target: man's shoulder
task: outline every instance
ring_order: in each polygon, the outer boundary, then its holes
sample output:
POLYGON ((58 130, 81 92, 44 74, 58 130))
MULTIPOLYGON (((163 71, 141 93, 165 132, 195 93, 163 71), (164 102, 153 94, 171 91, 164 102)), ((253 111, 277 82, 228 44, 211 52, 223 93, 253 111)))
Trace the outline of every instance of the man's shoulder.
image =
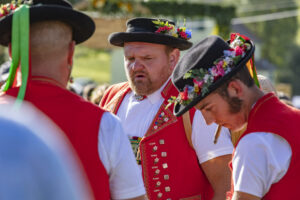
POLYGON ((104 107, 108 104, 117 100, 124 94, 130 89, 128 82, 124 82, 120 83, 112 85, 105 91, 100 103, 100 107, 104 107), (122 95, 117 95, 117 93, 121 94, 122 95))
POLYGON ((106 93, 111 92, 116 92, 121 90, 125 90, 129 88, 129 83, 127 82, 123 82, 115 84, 114 84, 109 87, 106 91, 106 93))

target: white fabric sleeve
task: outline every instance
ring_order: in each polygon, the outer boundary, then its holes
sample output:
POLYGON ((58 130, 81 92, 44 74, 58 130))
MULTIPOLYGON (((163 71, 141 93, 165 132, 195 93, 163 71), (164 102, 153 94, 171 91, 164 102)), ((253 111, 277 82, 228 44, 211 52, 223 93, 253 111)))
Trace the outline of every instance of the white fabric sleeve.
POLYGON ((223 127, 222 128, 220 136, 217 143, 215 144, 213 143, 214 139, 214 135, 217 128, 217 126, 215 123, 211 125, 207 125, 203 117, 201 112, 198 110, 196 110, 193 121, 192 128, 192 142, 200 163, 200 164, 205 162, 211 159, 224 155, 232 154, 233 150, 233 143, 232 145, 230 134, 227 128, 223 127))
POLYGON ((109 176, 110 191, 112 199, 125 199, 137 197, 145 194, 145 190, 142 177, 131 148, 128 137, 124 133, 120 122, 118 118, 114 115, 110 113, 105 112, 102 117, 99 133, 99 143, 98 147, 100 158, 109 176))
POLYGON ((252 133, 243 137, 240 141, 237 147, 234 155, 232 164, 233 168, 233 176, 234 190, 254 195, 261 198, 268 192, 272 184, 278 182, 285 174, 289 166, 292 153, 290 146, 285 139, 275 134, 269 133, 263 133, 252 133))

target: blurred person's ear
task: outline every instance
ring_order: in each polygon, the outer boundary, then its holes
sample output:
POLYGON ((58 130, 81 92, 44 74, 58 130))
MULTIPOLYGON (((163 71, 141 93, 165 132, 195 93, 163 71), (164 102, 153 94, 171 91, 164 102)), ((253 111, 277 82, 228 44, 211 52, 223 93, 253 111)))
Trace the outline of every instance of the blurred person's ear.
POLYGON ((174 69, 180 57, 180 53, 179 49, 176 48, 170 53, 169 58, 170 66, 172 70, 174 69))
POLYGON ((71 41, 69 45, 68 58, 68 63, 71 67, 73 64, 73 59, 75 48, 75 46, 76 44, 74 40, 72 41, 71 41))
POLYGON ((11 43, 8 44, 8 49, 9 57, 12 58, 12 54, 11 43))

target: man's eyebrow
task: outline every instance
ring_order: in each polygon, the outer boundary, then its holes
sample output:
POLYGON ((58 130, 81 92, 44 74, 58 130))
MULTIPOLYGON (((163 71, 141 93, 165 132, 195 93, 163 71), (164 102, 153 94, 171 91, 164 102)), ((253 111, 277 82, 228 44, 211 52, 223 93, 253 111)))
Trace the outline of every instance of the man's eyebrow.
POLYGON ((201 110, 205 108, 209 103, 207 103, 209 102, 205 103, 201 106, 200 106, 199 110, 201 110))

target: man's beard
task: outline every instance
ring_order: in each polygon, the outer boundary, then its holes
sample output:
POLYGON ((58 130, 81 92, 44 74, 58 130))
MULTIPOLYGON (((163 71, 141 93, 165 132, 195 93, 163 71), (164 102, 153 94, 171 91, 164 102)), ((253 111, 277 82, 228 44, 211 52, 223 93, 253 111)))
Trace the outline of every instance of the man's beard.
POLYGON ((240 99, 236 97, 230 97, 226 98, 227 103, 228 101, 229 107, 229 111, 231 114, 235 114, 241 111, 242 106, 243 104, 243 100, 240 99))
POLYGON ((146 79, 142 80, 134 80, 134 76, 136 75, 134 75, 128 78, 130 87, 136 94, 141 95, 148 95, 155 91, 153 91, 153 84, 149 77, 146 74, 146 79))

